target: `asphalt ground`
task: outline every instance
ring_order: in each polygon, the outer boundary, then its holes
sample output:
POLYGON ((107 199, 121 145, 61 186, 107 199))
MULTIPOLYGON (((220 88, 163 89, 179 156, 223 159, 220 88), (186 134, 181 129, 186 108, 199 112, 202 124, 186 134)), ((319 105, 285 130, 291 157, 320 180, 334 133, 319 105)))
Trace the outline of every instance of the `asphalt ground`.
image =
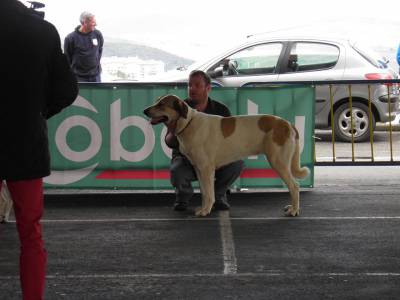
MULTIPOLYGON (((289 193, 272 191, 234 193, 230 196, 231 210, 227 212, 214 212, 207 218, 193 218, 193 208, 201 203, 199 195, 195 195, 189 212, 180 213, 172 211, 173 193, 148 193, 71 191, 47 192, 45 199, 44 234, 49 258, 46 293, 46 299, 289 299, 400 299, 400 202, 399 167, 315 167, 315 188, 301 193, 301 215, 295 218, 284 217, 283 208, 289 201, 289 193)), ((21 299, 18 275, 19 246, 15 223, 11 222, 0 226, 0 299, 21 299)))

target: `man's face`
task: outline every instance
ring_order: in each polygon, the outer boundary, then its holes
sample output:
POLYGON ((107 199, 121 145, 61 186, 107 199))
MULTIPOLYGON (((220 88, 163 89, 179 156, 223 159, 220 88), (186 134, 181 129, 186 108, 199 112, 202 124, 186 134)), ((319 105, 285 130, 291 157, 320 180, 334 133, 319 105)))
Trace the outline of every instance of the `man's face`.
POLYGON ((198 103, 206 100, 210 91, 211 87, 211 85, 206 83, 202 76, 200 75, 190 76, 189 81, 188 91, 189 97, 190 99, 198 103))
POLYGON ((85 20, 83 25, 85 29, 86 32, 89 32, 94 31, 97 24, 96 25, 96 21, 95 17, 92 17, 90 18, 86 20, 85 20))

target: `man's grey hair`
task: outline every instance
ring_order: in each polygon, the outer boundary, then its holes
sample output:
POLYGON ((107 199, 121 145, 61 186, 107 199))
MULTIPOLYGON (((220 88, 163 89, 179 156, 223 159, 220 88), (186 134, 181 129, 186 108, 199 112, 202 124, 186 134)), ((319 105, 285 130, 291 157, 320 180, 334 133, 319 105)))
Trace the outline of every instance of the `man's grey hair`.
POLYGON ((95 17, 95 15, 87 11, 85 11, 81 13, 80 18, 80 22, 82 25, 85 21, 90 19, 91 18, 95 17))

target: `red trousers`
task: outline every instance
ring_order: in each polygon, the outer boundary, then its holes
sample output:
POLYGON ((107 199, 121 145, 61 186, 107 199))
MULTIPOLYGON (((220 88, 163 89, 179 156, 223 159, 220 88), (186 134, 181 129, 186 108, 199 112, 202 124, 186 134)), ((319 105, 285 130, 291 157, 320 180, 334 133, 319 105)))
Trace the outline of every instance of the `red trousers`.
POLYGON ((47 259, 47 253, 44 247, 44 243, 42 237, 42 231, 40 221, 43 214, 43 182, 41 178, 39 179, 16 181, 6 181, 13 201, 16 223, 21 246, 20 253, 20 278, 22 291, 24 300, 42 300, 44 296, 45 282, 47 259))

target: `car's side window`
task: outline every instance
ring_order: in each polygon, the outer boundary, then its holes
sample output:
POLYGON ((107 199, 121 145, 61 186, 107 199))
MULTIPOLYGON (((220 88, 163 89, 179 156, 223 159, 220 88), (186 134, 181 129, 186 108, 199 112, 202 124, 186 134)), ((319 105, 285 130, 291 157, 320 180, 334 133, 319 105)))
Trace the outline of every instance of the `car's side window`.
POLYGON ((329 44, 318 43, 302 42, 297 42, 299 43, 294 43, 291 49, 288 61, 288 65, 287 68, 289 72, 307 71, 327 69, 333 67, 337 63, 339 56, 339 48, 333 45, 329 44))
POLYGON ((227 69, 229 70, 228 74, 225 73, 224 75, 240 75, 271 74, 275 72, 279 57, 282 50, 282 43, 268 43, 249 47, 238 52, 226 58, 224 61, 229 64, 227 69), (233 71, 230 69, 234 69, 233 71))

